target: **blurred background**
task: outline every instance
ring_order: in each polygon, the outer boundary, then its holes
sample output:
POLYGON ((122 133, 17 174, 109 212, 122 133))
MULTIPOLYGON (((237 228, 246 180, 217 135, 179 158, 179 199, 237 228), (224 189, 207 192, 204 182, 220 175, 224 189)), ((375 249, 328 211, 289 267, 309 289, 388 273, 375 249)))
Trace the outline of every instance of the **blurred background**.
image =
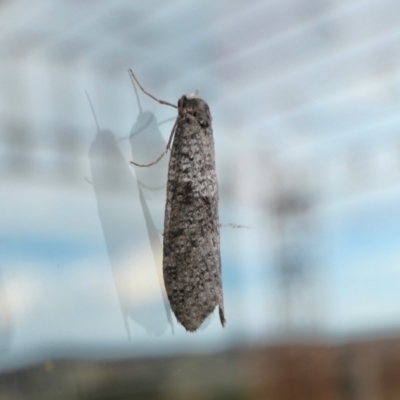
POLYGON ((400 18, 400 2, 393 0, 222 0, 216 1, 36 0, 1 0, 0 13, 0 400, 35 399, 400 399, 400 18), (223 279, 227 325, 223 330, 216 315, 210 317, 196 334, 187 334, 174 318, 165 295, 162 274, 162 238, 168 156, 151 169, 131 168, 129 160, 148 164, 163 152, 176 116, 176 109, 160 105, 136 89, 127 71, 132 68, 145 89, 157 97, 176 104, 181 95, 198 89, 212 111, 219 185, 223 279))

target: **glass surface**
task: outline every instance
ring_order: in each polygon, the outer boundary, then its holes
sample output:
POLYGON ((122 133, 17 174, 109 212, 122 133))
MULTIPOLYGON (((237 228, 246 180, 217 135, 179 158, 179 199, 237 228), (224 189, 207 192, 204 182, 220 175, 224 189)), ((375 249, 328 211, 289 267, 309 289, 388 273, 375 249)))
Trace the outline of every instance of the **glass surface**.
POLYGON ((0 399, 306 399, 400 399, 400 289, 400 3, 392 0, 352 1, 337 0, 103 1, 2 0, 0 8, 0 399), (139 169, 128 162, 150 163, 164 151, 177 114, 175 109, 155 102, 136 87, 127 71, 131 67, 144 88, 156 97, 176 104, 181 95, 199 90, 212 112, 220 202, 221 248, 226 327, 222 328, 216 311, 196 333, 187 333, 174 317, 165 294, 162 270, 162 248, 168 155, 152 168, 139 169))

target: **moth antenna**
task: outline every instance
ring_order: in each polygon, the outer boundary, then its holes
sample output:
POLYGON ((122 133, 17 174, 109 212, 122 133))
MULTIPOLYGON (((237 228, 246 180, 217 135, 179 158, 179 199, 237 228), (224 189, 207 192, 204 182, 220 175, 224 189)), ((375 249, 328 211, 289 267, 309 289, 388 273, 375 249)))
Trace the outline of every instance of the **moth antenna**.
POLYGON ((176 120, 171 132, 167 146, 164 152, 153 162, 149 164, 140 164, 136 163, 133 161, 130 162, 131 165, 134 165, 140 167, 149 167, 158 163, 164 156, 168 151, 170 149, 171 145, 173 139, 177 124, 177 120, 176 120))
POLYGON ((138 85, 143 92, 154 100, 161 104, 170 106, 177 109, 178 107, 175 105, 166 101, 158 99, 145 90, 137 79, 132 70, 133 69, 129 69, 129 71, 131 75, 134 80, 138 85))
POLYGON ((132 78, 134 78, 134 76, 131 70, 131 77, 132 82, 134 89, 137 101, 139 108, 139 113, 141 114, 143 113, 141 105, 140 100, 138 93, 137 88, 135 84, 135 79, 133 79, 132 78))
POLYGON ((153 162, 148 164, 140 164, 133 162, 135 161, 130 161, 130 164, 139 167, 149 167, 158 163, 164 156, 168 151, 168 149, 164 149, 166 150, 153 162))

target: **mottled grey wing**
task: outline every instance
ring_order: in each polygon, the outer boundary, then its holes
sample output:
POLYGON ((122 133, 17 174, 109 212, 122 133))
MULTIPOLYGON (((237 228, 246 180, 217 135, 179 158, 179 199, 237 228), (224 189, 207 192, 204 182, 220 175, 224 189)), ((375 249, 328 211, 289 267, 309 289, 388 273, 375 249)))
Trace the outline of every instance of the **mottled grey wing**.
POLYGON ((218 207, 218 188, 216 175, 213 136, 210 111, 207 104, 202 99, 191 99, 178 118, 174 141, 171 152, 168 176, 166 209, 165 214, 163 272, 166 289, 171 306, 179 322, 189 331, 195 331, 213 311, 219 305, 221 324, 225 324, 222 287, 218 207))

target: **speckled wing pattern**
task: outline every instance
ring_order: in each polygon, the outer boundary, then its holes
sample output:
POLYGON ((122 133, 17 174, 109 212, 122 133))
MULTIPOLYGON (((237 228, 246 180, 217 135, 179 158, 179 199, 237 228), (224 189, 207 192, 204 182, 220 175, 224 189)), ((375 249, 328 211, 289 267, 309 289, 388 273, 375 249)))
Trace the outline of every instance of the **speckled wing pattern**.
POLYGON ((166 291, 172 308, 178 321, 189 331, 196 331, 204 321, 218 305, 221 324, 225 326, 221 269, 218 205, 218 187, 215 166, 214 144, 210 110, 206 102, 201 99, 182 96, 178 103, 178 116, 169 165, 164 229, 163 270, 166 291))

